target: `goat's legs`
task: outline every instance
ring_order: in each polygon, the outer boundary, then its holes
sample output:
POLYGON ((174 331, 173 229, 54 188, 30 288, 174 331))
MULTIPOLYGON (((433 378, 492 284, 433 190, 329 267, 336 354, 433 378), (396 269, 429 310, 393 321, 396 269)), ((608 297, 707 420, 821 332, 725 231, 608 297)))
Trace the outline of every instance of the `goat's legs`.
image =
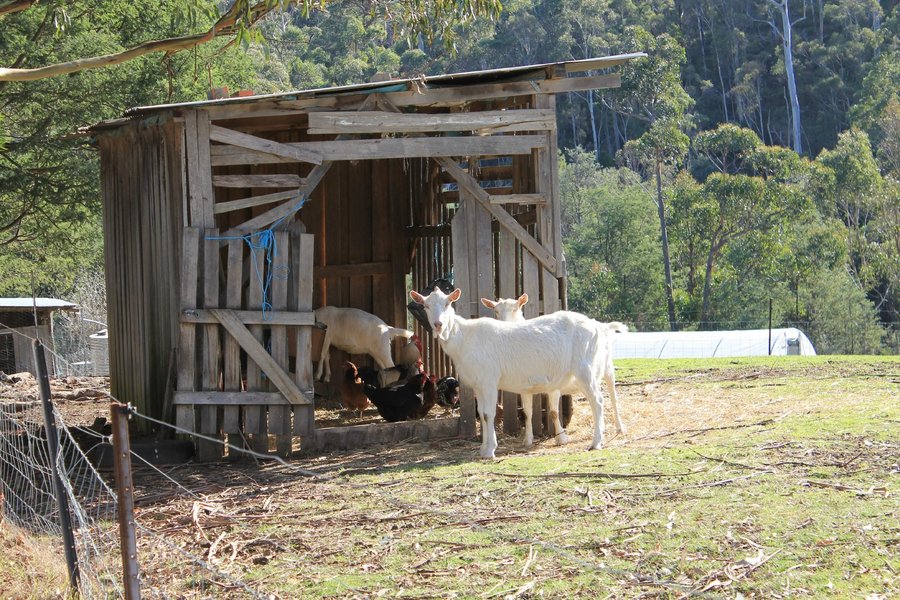
POLYGON ((481 420, 482 440, 480 454, 482 458, 494 458, 495 453, 497 446, 497 438, 495 428, 495 421, 498 391, 496 387, 484 386, 475 390, 477 399, 479 416, 481 420))
POLYGON ((522 406, 525 417, 524 435, 523 446, 526 449, 531 448, 534 444, 532 421, 533 409, 533 396, 529 394, 522 394, 521 397, 522 406))
POLYGON ((549 394, 548 407, 555 434, 555 440, 557 445, 564 445, 569 442, 569 438, 560 421, 560 409, 561 393, 558 389, 549 394))
POLYGON ((391 356, 391 352, 389 344, 375 352, 370 355, 381 370, 392 368, 394 364, 391 356))
POLYGON ((617 395, 615 387, 615 375, 611 360, 610 360, 604 373, 604 377, 609 395, 611 399, 612 408, 617 431, 620 435, 625 433, 625 428, 620 418, 617 395))
POLYGON ((323 373, 323 369, 325 369, 325 377, 323 381, 328 382, 330 381, 330 353, 331 337, 327 329, 326 329, 318 367, 315 378, 317 380, 321 380, 323 373))
POLYGON ((603 444, 604 426, 603 402, 601 386, 599 380, 595 377, 593 373, 588 373, 578 379, 580 379, 579 383, 582 390, 591 407, 593 419, 593 439, 591 444, 588 449, 592 450, 601 448, 603 444))

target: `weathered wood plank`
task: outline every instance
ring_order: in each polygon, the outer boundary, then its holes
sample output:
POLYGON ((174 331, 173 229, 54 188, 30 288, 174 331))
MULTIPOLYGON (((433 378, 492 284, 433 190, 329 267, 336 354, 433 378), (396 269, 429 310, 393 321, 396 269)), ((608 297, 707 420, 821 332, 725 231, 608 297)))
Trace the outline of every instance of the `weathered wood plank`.
MULTIPOLYGON (((546 135, 498 135, 487 136, 430 137, 332 141, 324 142, 299 142, 284 145, 299 149, 310 148, 320 152, 326 161, 465 156, 469 155, 480 156, 527 154, 533 150, 546 144, 546 135)), ((233 146, 214 146, 211 150, 212 166, 297 162, 288 158, 233 146)))
POLYGON ((212 125, 209 130, 209 139, 226 144, 230 146, 249 150, 287 159, 292 162, 304 162, 318 165, 323 163, 323 155, 315 149, 308 147, 299 147, 295 145, 288 145, 218 126, 212 125))
POLYGON ((300 186, 303 182, 302 178, 298 175, 294 174, 248 174, 244 175, 214 175, 212 178, 213 187, 234 188, 295 188, 300 186))
MULTIPOLYGON (((268 312, 264 315, 258 308, 257 310, 237 310, 233 311, 238 320, 245 325, 270 325, 293 326, 315 326, 314 312, 268 312)), ((209 310, 201 309, 195 309, 181 313, 181 322, 203 324, 220 322, 209 310)))
MULTIPOLYGON (((244 241, 240 239, 228 240, 227 246, 228 250, 226 268, 225 308, 239 310, 241 306, 242 294, 244 241)), ((230 336, 224 336, 223 369, 223 387, 226 392, 240 393, 242 381, 240 347, 236 340, 230 336)), ((223 410, 223 418, 222 429, 225 434, 240 434, 240 408, 236 406, 226 406, 223 410)), ((258 311, 252 312, 258 315, 258 311)))
MULTIPOLYGON (((207 308, 219 306, 219 273, 220 267, 219 242, 215 239, 218 235, 218 230, 213 227, 203 230, 203 292, 203 306, 207 308)), ((214 323, 202 326, 202 335, 201 339, 202 355, 201 389, 208 391, 218 391, 220 348, 219 325, 214 323)), ((221 408, 214 405, 198 407, 199 421, 198 432, 216 438, 221 438, 219 418, 221 408)), ((224 451, 224 445, 203 439, 195 440, 198 461, 205 462, 220 460, 224 451)))
POLYGON ((226 410, 231 409, 237 409, 239 405, 254 406, 279 405, 289 406, 289 403, 280 392, 203 391, 195 392, 175 392, 173 399, 174 404, 179 407, 186 405, 202 406, 207 405, 225 406, 226 410))
POLYGON ((490 202, 495 205, 512 204, 529 204, 544 205, 547 203, 546 196, 541 193, 520 193, 518 194, 492 195, 490 197, 490 202))
MULTIPOLYGON (((314 277, 313 272, 315 235, 300 233, 296 229, 292 234, 291 252, 293 281, 296 288, 292 310, 299 311, 308 311, 312 310, 314 277)), ((311 329, 305 327, 298 329, 295 353, 296 360, 295 371, 295 381, 299 389, 311 397, 313 396, 314 382, 313 367, 311 357, 311 329)), ((300 436, 311 436, 314 431, 314 406, 293 406, 293 434, 300 436)))
POLYGON ((298 198, 302 195, 298 189, 279 192, 217 203, 214 207, 214 213, 220 214, 251 207, 277 202, 294 198, 298 198))
MULTIPOLYGON (((553 272, 557 278, 565 277, 565 273, 562 266, 561 211, 559 172, 557 161, 557 135, 548 135, 546 147, 536 151, 538 161, 536 191, 542 193, 550 200, 549 205, 544 210, 544 228, 542 234, 543 245, 557 258, 557 267, 553 272)), ((555 112, 556 100, 555 96, 540 96, 535 99, 536 105, 555 112)))
MULTIPOLYGON (((265 406, 244 406, 242 410, 244 434, 248 436, 248 442, 252 449, 258 452, 268 453, 268 432, 265 406)), ((251 310, 255 309, 261 313, 263 305, 263 284, 257 280, 257 273, 264 277, 266 268, 265 253, 261 251, 252 251, 250 255, 249 263, 247 267, 250 280, 248 287, 246 307, 251 310)), ((246 362, 246 388, 248 392, 262 392, 267 391, 261 368, 256 362, 248 358, 246 362)), ((250 325, 250 330, 256 341, 261 344, 264 336, 264 328, 260 325, 250 325)), ((243 232, 239 230, 238 235, 243 232)))
POLYGON ((215 227, 213 208, 214 198, 211 177, 210 146, 209 141, 209 115, 203 111, 188 111, 185 115, 185 138, 186 166, 188 182, 188 194, 190 221, 192 227, 210 228, 215 227))
POLYGON ((288 375, 277 363, 261 344, 230 310, 224 309, 212 309, 213 313, 227 330, 238 342, 251 359, 265 372, 268 378, 285 396, 291 404, 309 404, 313 401, 300 391, 288 375))
POLYGON ((465 112, 441 114, 402 114, 380 111, 333 112, 314 112, 309 115, 309 134, 314 135, 350 133, 420 133, 485 130, 493 133, 502 132, 556 130, 556 116, 554 111, 527 109, 523 110, 465 112))
POLYGON ((543 264, 549 269, 556 271, 556 259, 539 243, 505 210, 491 204, 490 195, 481 188, 477 180, 462 169, 452 160, 448 158, 436 158, 442 167, 454 177, 461 187, 467 191, 498 220, 500 224, 511 232, 519 241, 526 248, 543 264))
MULTIPOLYGON (((182 310, 196 310, 198 303, 198 271, 200 252, 200 229, 192 227, 184 227, 183 234, 181 260, 180 305, 182 310)), ((177 389, 181 391, 196 390, 196 328, 194 324, 183 323, 180 325, 177 376, 177 389)))
MULTIPOLYGON (((276 452, 283 457, 288 457, 291 453, 291 410, 289 406, 271 405, 268 410, 269 416, 269 433, 276 435, 276 452)), ((279 256, 273 259, 278 263, 273 265, 274 273, 271 286, 273 315, 285 312, 288 307, 288 279, 290 268, 290 253, 282 251, 279 256)), ((296 387, 289 373, 288 336, 286 327, 282 325, 272 325, 271 330, 271 357, 284 374, 293 387, 296 387)), ((289 235, 287 231, 274 232, 276 248, 289 249, 289 235)), ((274 379, 270 376, 270 380, 274 383, 274 379)))

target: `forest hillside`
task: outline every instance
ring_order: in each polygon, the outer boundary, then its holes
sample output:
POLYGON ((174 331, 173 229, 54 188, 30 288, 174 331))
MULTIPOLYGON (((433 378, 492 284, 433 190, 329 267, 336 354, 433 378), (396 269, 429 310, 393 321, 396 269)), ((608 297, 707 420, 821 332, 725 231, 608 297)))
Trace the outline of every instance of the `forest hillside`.
MULTIPOLYGON (((0 296, 58 296, 77 301, 103 269, 97 154, 79 130, 101 120, 119 117, 130 106, 204 99, 213 87, 264 93, 366 82, 375 77, 409 77, 585 58, 640 51, 649 56, 623 67, 621 89, 559 95, 557 102, 565 247, 569 277, 569 307, 597 318, 626 321, 636 329, 731 329, 767 326, 770 308, 774 325, 797 325, 809 335, 820 353, 897 353, 900 342, 900 14, 896 0, 509 0, 498 10, 494 2, 399 1, 335 2, 300 7, 274 2, 269 13, 231 37, 217 38, 176 54, 148 53, 114 66, 28 81, 0 81, 0 296)), ((118 52, 152 40, 169 38, 216 24, 218 4, 206 0, 55 2, 0 1, 0 67, 27 68, 118 52)))

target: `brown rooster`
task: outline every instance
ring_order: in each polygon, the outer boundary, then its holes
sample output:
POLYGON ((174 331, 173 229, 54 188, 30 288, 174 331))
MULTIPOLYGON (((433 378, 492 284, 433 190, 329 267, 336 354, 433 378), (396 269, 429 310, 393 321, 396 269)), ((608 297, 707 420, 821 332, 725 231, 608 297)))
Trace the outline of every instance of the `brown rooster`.
POLYGON ((348 410, 357 411, 360 417, 369 404, 368 398, 363 391, 364 382, 360 379, 356 365, 349 361, 344 362, 344 374, 340 386, 340 397, 342 405, 348 410))

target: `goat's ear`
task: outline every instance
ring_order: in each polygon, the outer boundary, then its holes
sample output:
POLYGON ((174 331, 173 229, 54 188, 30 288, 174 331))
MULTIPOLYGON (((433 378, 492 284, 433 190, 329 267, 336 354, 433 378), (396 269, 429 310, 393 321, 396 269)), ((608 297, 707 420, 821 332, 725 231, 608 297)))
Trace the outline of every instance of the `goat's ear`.
POLYGON ((492 310, 495 309, 497 303, 489 299, 485 298, 481 298, 481 303, 487 308, 492 310))
POLYGON ((457 287, 448 297, 448 298, 451 303, 457 301, 461 296, 461 290, 457 287))
POLYGON ((414 290, 410 290, 410 297, 416 302, 420 304, 424 304, 425 299, 421 294, 414 290))
POLYGON ((517 303, 520 309, 521 308, 528 302, 528 297, 527 293, 523 293, 517 300, 517 303))

